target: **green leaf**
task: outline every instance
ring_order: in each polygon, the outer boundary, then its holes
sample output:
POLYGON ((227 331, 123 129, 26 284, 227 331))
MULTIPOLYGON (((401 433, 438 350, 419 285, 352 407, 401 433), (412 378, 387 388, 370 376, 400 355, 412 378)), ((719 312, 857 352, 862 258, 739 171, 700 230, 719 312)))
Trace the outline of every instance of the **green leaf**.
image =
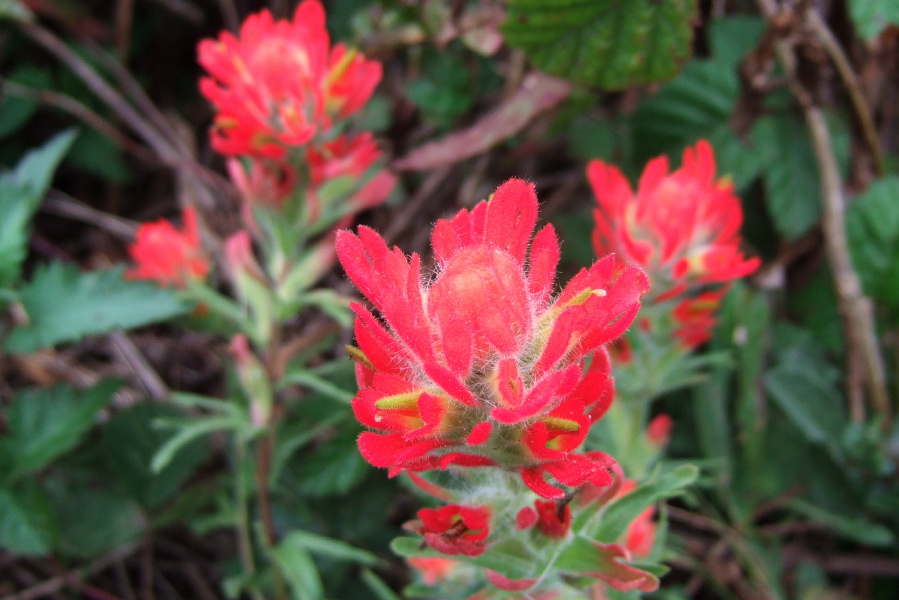
POLYGON ((20 276, 21 267, 26 255, 31 219, 48 189, 57 166, 71 146, 75 135, 73 129, 57 135, 40 148, 31 151, 23 157, 15 169, 0 176, 0 288, 10 286, 16 283, 20 276))
POLYGON ((202 440, 196 439, 176 452, 167 466, 156 474, 151 469, 151 462, 155 454, 165 443, 171 435, 152 426, 156 419, 184 417, 185 413, 170 405, 144 401, 119 412, 103 428, 102 445, 107 471, 122 484, 132 498, 146 508, 155 508, 170 498, 184 481, 209 457, 209 447, 202 440))
POLYGON ((43 555, 49 553, 56 534, 53 516, 43 495, 36 486, 27 486, 13 489, 0 487, 0 547, 21 555, 43 555))
POLYGON ((12 478, 40 470, 60 455, 74 447, 85 432, 93 425, 97 412, 107 404, 120 385, 120 381, 107 379, 88 389, 78 390, 62 385, 47 389, 29 390, 17 396, 6 416, 11 434, 8 445, 13 456, 12 461, 14 466, 8 476, 12 478))
POLYGON ((867 294, 892 308, 899 308, 899 177, 893 176, 876 181, 850 205, 846 218, 847 233, 852 259, 867 294))
POLYGON ((608 89, 622 89, 635 84, 661 81, 673 78, 691 53, 692 22, 696 15, 696 2, 692 0, 513 0, 508 4, 506 20, 501 29, 509 46, 524 50, 537 67, 551 74, 608 89))
POLYGON ((356 444, 358 430, 354 428, 344 430, 316 448, 312 455, 295 456, 294 460, 298 465, 294 470, 302 477, 299 484, 302 491, 311 496, 344 495, 363 478, 370 468, 359 453, 356 444))
POLYGON ((83 487, 72 490, 63 490, 53 498, 54 507, 59 520, 59 537, 56 548, 60 553, 77 558, 93 558, 113 549, 135 541, 145 532, 147 524, 146 520, 136 504, 130 499, 106 490, 99 490, 92 487, 83 487))
POLYGON ((361 575, 362 579, 378 600, 402 600, 402 598, 398 595, 376 574, 369 569, 363 569, 361 575))
POLYGON ((871 522, 863 517, 857 516, 852 517, 836 514, 799 498, 794 498, 787 503, 790 508, 848 538, 863 544, 878 547, 885 547, 891 545, 895 538, 894 534, 885 526, 871 522))
POLYGON ((126 183, 130 178, 130 170, 117 143, 94 129, 84 129, 77 138, 67 159, 67 164, 76 165, 85 171, 99 176, 108 181, 118 183, 126 183))
POLYGON ((758 17, 743 15, 739 15, 711 20, 708 29, 709 42, 712 56, 714 61, 732 68, 736 69, 747 53, 758 46, 767 27, 765 21, 758 17))
POLYGON ((150 465, 152 473, 161 473, 169 466, 181 449, 199 438, 215 431, 232 430, 239 430, 250 426, 246 420, 229 416, 223 417, 206 417, 177 424, 180 430, 166 441, 158 450, 152 458, 150 465))
POLYGON ((272 552, 272 556, 276 564, 289 584, 295 600, 320 600, 324 594, 322 582, 315 563, 309 551, 294 538, 287 536, 272 552))
POLYGON ((30 353, 40 348, 78 340, 87 335, 96 335, 115 330, 139 327, 187 313, 192 306, 182 301, 174 291, 161 288, 150 282, 124 280, 123 266, 101 271, 83 273, 74 265, 55 262, 37 269, 33 279, 21 289, 21 302, 30 322, 12 331, 5 344, 7 350, 14 353, 30 353))
MULTIPOLYGON (((39 105, 36 99, 13 96, 13 90, 9 90, 0 101, 0 138, 5 138, 16 132, 28 122, 38 109, 39 105)), ((49 71, 30 65, 23 65, 12 70, 6 78, 7 82, 3 85, 8 89, 11 83, 35 90, 51 88, 52 82, 49 71)))
POLYGON ((554 565, 555 569, 575 574, 588 574, 592 576, 599 575, 628 586, 628 588, 646 591, 652 591, 658 588, 659 581, 657 577, 649 572, 636 567, 628 563, 626 551, 619 547, 602 545, 585 538, 578 536, 571 540, 565 548, 554 565))
POLYGON ((371 552, 357 548, 345 542, 309 532, 296 530, 288 534, 281 543, 288 543, 297 545, 317 555, 337 560, 354 562, 368 566, 378 566, 382 561, 371 552))
POLYGON ((899 25, 899 4, 894 0, 849 0, 848 5, 850 16, 860 37, 865 40, 870 40, 878 36, 889 25, 899 25))
POLYGON ((640 483, 636 489, 611 503, 603 512, 600 521, 594 531, 584 531, 583 533, 592 539, 605 543, 612 543, 619 539, 633 520, 647 508, 664 499, 678 495, 697 478, 699 471, 696 466, 683 464, 664 473, 659 467, 648 480, 640 483))

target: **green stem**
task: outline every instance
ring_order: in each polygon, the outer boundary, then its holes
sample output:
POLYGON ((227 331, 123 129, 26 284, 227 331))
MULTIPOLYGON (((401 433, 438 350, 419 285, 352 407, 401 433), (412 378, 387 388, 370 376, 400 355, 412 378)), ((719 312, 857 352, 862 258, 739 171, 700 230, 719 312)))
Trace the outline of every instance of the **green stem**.
MULTIPOLYGON (((256 572, 250 530, 247 499, 248 495, 244 477, 247 451, 243 437, 239 435, 234 438, 236 470, 235 468, 235 498, 238 516, 237 529, 237 537, 239 553, 242 566, 245 573, 248 577, 252 577, 256 572)), ((249 591, 253 600, 264 600, 262 595, 257 589, 253 589, 249 591)))

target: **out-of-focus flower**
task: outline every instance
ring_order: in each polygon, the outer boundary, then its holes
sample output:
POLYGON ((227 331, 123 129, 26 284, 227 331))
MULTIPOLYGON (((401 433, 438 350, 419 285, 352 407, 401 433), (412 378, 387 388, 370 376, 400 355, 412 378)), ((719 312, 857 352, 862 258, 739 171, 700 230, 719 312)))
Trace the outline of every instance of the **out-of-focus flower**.
POLYGON ((681 299, 673 309, 672 315, 677 325, 674 335, 685 349, 694 349, 710 339, 717 320, 716 315, 727 287, 713 291, 705 292, 693 297, 681 299))
POLYGON ((518 512, 516 519, 517 529, 526 529, 536 524, 540 532, 544 535, 551 538, 564 538, 570 529, 571 519, 571 511, 568 502, 563 502, 536 500, 533 508, 525 507, 518 512))
POLYGON ((417 513, 420 520, 406 524, 407 528, 423 536, 425 542, 434 549, 445 554, 452 555, 478 556, 484 552, 489 534, 490 507, 470 507, 451 504, 435 509, 422 509, 417 513))
POLYGON ((237 188, 247 205, 261 205, 277 207, 282 206, 295 189, 297 178, 293 170, 287 165, 282 162, 265 159, 248 158, 246 166, 238 159, 231 158, 226 161, 226 166, 231 179, 237 188))
MULTIPOLYGON (((619 541, 634 556, 640 558, 649 556, 655 544, 657 532, 657 527, 653 520, 656 510, 655 506, 651 506, 642 512, 630 523, 619 541)), ((632 492, 636 487, 636 481, 625 479, 615 496, 620 498, 632 492)))
POLYGON ((424 583, 432 586, 446 580, 449 575, 460 565, 459 561, 447 558, 431 557, 411 557, 406 560, 415 570, 419 572, 424 583))
MULTIPOLYGON (((307 150, 307 159, 310 169, 310 177, 313 185, 319 186, 342 177, 350 177, 354 182, 362 178, 382 156, 370 133, 366 132, 351 139, 347 136, 341 136, 320 146, 310 146, 307 150)), ((380 204, 386 200, 395 186, 397 177, 385 170, 379 170, 351 195, 348 202, 354 213, 380 204)))
POLYGON ((596 227, 593 237, 594 248, 600 257, 613 251, 623 263, 640 265, 645 269, 659 298, 675 297, 692 285, 727 281, 751 274, 759 265, 758 258, 746 259, 740 249, 740 229, 743 217, 742 209, 729 178, 715 179, 715 163, 711 146, 704 140, 684 151, 682 167, 670 173, 667 157, 658 157, 647 164, 635 194, 621 172, 615 167, 598 160, 591 161, 587 168, 587 175, 599 205, 595 211, 596 227))
POLYGON ((209 262, 201 247, 195 211, 192 207, 186 207, 183 213, 183 229, 179 230, 166 220, 143 224, 138 228, 135 241, 129 248, 129 254, 136 264, 134 268, 127 271, 126 276, 131 279, 140 279, 153 280, 164 286, 185 287, 189 281, 204 279, 209 271, 209 262))
POLYGON ((545 481, 548 474, 564 486, 611 483, 608 467, 614 461, 600 452, 577 453, 591 425, 603 415, 613 397, 609 360, 604 345, 624 332, 633 320, 649 284, 638 267, 617 267, 612 255, 581 271, 553 299, 553 283, 560 249, 552 226, 546 226, 531 240, 538 210, 534 186, 513 178, 500 187, 493 198, 436 225, 431 239, 438 265, 437 277, 422 279, 418 255, 408 258, 397 248, 390 250, 374 231, 361 226, 358 236, 345 231, 337 236, 337 256, 351 279, 382 315, 387 328, 364 307, 355 304, 357 349, 353 349, 360 391, 352 403, 358 420, 375 431, 361 434, 358 447, 369 462, 395 473, 458 466, 496 465, 519 472, 526 485, 545 498, 561 498, 565 491, 545 481), (583 365, 594 354, 588 370, 583 365))
POLYGON ((668 415, 663 413, 655 416, 649 423, 647 427, 646 434, 648 440, 654 447, 660 450, 664 448, 669 443, 673 428, 673 419, 668 415))
POLYGON ((249 277, 265 283, 265 276, 253 253, 252 246, 252 239, 247 231, 239 231, 229 237, 225 243, 225 253, 227 263, 235 280, 245 277, 249 277))
POLYGON ((344 118, 362 106, 370 97, 382 74, 381 63, 364 59, 362 55, 339 44, 331 48, 325 24, 325 12, 319 0, 305 0, 297 8, 292 21, 275 20, 267 9, 252 15, 243 23, 238 36, 223 31, 217 40, 202 40, 198 47, 198 60, 210 76, 200 79, 200 91, 216 108, 212 138, 213 147, 224 155, 252 155, 278 159, 284 157, 290 147, 307 144, 321 128, 329 129, 332 116, 344 118))

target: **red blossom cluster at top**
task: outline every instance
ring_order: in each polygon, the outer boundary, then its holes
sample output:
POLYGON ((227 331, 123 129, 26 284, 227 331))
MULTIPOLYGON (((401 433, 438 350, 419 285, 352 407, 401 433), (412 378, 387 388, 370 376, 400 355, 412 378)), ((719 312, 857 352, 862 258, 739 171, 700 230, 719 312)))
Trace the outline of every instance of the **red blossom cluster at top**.
POLYGON ((339 43, 332 48, 325 24, 325 12, 319 0, 308 0, 298 5, 292 21, 275 20, 266 9, 247 18, 236 37, 225 30, 217 40, 203 40, 198 47, 199 62, 211 76, 200 79, 200 90, 217 109, 212 137, 213 147, 224 155, 250 155, 279 159, 284 157, 288 148, 307 144, 321 128, 329 128, 333 117, 346 118, 367 102, 382 75, 382 66, 339 43))
POLYGON ((347 274, 381 314, 383 323, 361 305, 354 305, 358 394, 352 402, 358 420, 373 430, 360 435, 359 446, 364 457, 375 466, 389 468, 391 473, 439 468, 495 465, 518 472, 526 485, 544 498, 560 498, 565 492, 545 479, 548 475, 564 486, 579 486, 587 482, 608 486, 610 457, 598 452, 578 452, 590 426, 603 415, 612 398, 612 384, 605 344, 622 334, 633 321, 649 284, 640 268, 617 265, 611 255, 577 274, 557 296, 552 295, 559 248, 554 230, 549 224, 532 237, 537 218, 538 202, 533 185, 514 179, 503 184, 492 198, 435 225, 431 241, 437 260, 437 276, 422 278, 420 258, 391 248, 372 230, 361 226, 357 235, 344 231, 337 234, 337 255, 347 274))
POLYGON ((184 287, 192 280, 201 280, 205 278, 210 268, 209 260, 202 250, 195 211, 191 206, 183 211, 183 230, 176 229, 167 219, 144 224, 138 229, 135 241, 129 248, 129 252, 136 266, 125 273, 129 279, 153 280, 164 286, 184 287))
MULTIPOLYGON (((599 257, 614 252, 622 263, 639 265, 647 271, 658 302, 674 298, 708 284, 719 284, 746 276, 756 270, 760 262, 758 258, 746 258, 740 249, 743 214, 741 205, 730 179, 715 179, 715 162, 711 146, 704 140, 685 150, 681 167, 670 173, 667 156, 656 157, 646 165, 635 193, 625 177, 616 167, 595 159, 587 166, 587 176, 599 205, 594 213, 596 221, 592 242, 599 257)), ((687 348, 693 347, 707 340, 723 290, 693 298, 688 295, 678 306, 673 316, 681 326, 675 334, 687 348)))

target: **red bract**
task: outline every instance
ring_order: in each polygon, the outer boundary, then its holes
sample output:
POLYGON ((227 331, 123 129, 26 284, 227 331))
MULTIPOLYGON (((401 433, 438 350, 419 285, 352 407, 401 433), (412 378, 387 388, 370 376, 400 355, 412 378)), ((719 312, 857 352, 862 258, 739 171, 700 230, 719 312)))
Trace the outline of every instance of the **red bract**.
POLYGON ((285 156, 287 148, 308 143, 319 129, 330 127, 330 116, 346 117, 365 103, 381 78, 381 65, 337 44, 332 50, 325 24, 325 13, 319 0, 307 0, 298 6, 292 21, 275 20, 267 9, 248 17, 237 36, 225 31, 215 40, 202 40, 198 47, 199 62, 211 76, 200 79, 200 91, 217 109, 211 140, 215 149, 224 155, 251 155, 278 158, 285 156))
POLYGON ((710 339, 717 320, 716 313, 720 305, 722 297, 727 292, 726 287, 719 290, 702 293, 695 297, 682 299, 673 309, 672 315, 677 325, 674 335, 685 349, 694 349, 710 339))
POLYGON ((486 540, 489 535, 490 508, 486 507, 469 507, 451 504, 437 509, 423 509, 418 512, 419 521, 409 523, 408 528, 422 535, 426 543, 434 549, 445 554, 454 555, 477 556, 483 553, 486 548, 486 540))
POLYGON ((715 164, 711 146, 704 140, 684 151, 682 167, 670 173, 667 158, 663 156, 650 161, 643 172, 636 195, 619 169, 598 160, 591 161, 587 169, 587 175, 600 207, 594 212, 597 225, 592 239, 598 256, 615 251, 622 261, 643 266, 650 275, 654 288, 666 297, 673 297, 691 285, 726 281, 750 274, 759 266, 758 258, 746 259, 739 248, 741 240, 739 233, 743 217, 741 205, 728 179, 715 179, 715 164))
POLYGON ((384 322, 355 304, 357 349, 353 350, 360 390, 353 403, 358 420, 375 431, 360 435, 360 451, 372 465, 390 468, 392 473, 458 466, 496 465, 518 471, 529 488, 547 498, 560 498, 565 492, 544 479, 549 474, 562 485, 609 484, 609 458, 600 453, 577 453, 591 425, 603 415, 612 399, 610 366, 604 345, 624 332, 638 311, 642 294, 649 288, 644 274, 636 267, 617 268, 611 255, 577 274, 554 299, 553 284, 560 250, 552 226, 543 227, 531 240, 537 217, 537 200, 533 185, 513 179, 499 187, 492 199, 437 223, 431 238, 437 261, 437 275, 423 280, 418 255, 408 258, 396 247, 392 251, 374 231, 361 226, 358 235, 343 231, 337 236, 337 256, 351 279, 380 312, 384 322), (584 366, 592 353, 590 368, 584 366))
POLYGON ((126 276, 130 279, 140 279, 153 280, 164 286, 185 287, 190 280, 203 280, 209 271, 209 262, 201 248, 195 212, 191 206, 183 211, 183 230, 176 229, 171 222, 164 220, 141 225, 137 231, 135 241, 129 248, 129 253, 136 264, 134 268, 127 271, 126 276))

